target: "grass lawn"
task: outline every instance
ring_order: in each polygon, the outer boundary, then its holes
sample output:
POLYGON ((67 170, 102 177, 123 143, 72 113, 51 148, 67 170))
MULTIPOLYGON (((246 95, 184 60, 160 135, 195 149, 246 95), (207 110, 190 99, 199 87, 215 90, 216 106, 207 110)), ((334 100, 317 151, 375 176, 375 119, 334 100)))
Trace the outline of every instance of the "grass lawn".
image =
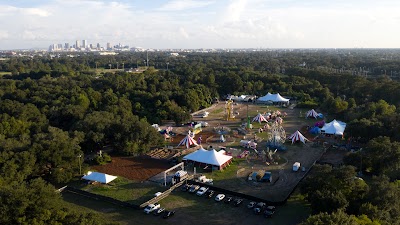
POLYGON ((146 215, 140 210, 121 207, 108 203, 68 193, 63 193, 63 198, 65 202, 64 206, 80 212, 90 212, 94 213, 104 221, 114 222, 118 222, 122 224, 163 224, 167 225, 172 224, 188 225, 197 224, 210 224, 223 225, 228 224, 232 225, 241 224, 263 224, 265 223, 275 225, 298 224, 310 215, 310 209, 303 197, 299 194, 293 194, 286 204, 282 206, 278 206, 275 215, 271 218, 267 219, 260 215, 256 215, 250 210, 246 206, 249 201, 245 201, 238 207, 208 199, 191 194, 187 192, 183 192, 176 190, 168 197, 160 201, 161 206, 169 210, 175 210, 177 215, 167 220, 151 215, 146 215))
POLYGON ((93 193, 113 198, 135 204, 140 204, 152 198, 156 192, 165 191, 167 188, 157 184, 153 183, 146 182, 142 183, 138 182, 134 182, 124 178, 119 177, 109 185, 104 185, 100 184, 96 185, 88 185, 81 187, 81 189, 93 193))
POLYGON ((224 111, 224 109, 223 108, 219 108, 211 112, 213 114, 218 114, 224 111))

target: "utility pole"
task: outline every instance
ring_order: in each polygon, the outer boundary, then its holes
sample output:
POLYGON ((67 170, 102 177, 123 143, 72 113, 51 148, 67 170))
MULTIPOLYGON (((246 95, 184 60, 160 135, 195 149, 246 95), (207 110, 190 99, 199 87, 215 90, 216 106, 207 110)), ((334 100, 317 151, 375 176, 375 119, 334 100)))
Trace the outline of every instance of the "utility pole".
POLYGON ((168 70, 168 68, 169 62, 166 63, 167 67, 167 72, 168 70))
POLYGON ((81 166, 81 160, 82 154, 79 154, 78 157, 79 167, 80 171, 79 169, 80 172, 79 175, 82 175, 81 166))

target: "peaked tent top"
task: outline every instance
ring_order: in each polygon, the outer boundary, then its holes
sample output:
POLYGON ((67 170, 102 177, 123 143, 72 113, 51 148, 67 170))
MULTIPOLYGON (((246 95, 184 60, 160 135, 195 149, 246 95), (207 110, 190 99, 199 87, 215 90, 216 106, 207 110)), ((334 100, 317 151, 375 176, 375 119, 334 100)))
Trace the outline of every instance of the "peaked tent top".
POLYGON ((305 141, 309 141, 308 139, 303 136, 305 135, 302 135, 300 131, 297 130, 297 131, 292 134, 289 138, 292 142, 292 144, 297 141, 301 141, 301 142, 305 143, 305 141))
POLYGON ((210 150, 206 150, 202 148, 200 148, 200 149, 194 152, 183 157, 184 160, 189 160, 217 166, 221 166, 227 162, 232 159, 232 156, 225 155, 221 152, 218 152, 214 149, 210 150))
POLYGON ((346 127, 346 123, 345 123, 341 121, 334 120, 329 123, 326 123, 321 129, 321 133, 332 134, 339 135, 343 135, 344 131, 346 127))
POLYGON ((313 109, 311 109, 311 110, 307 112, 306 117, 311 117, 318 118, 319 114, 313 109))
POLYGON ((267 102, 265 101, 280 102, 288 102, 289 100, 289 99, 282 97, 279 93, 275 94, 272 94, 268 92, 267 95, 263 96, 259 98, 258 97, 258 101, 263 101, 267 102))
POLYGON ((187 147, 185 148, 190 148, 191 145, 195 145, 195 146, 199 145, 197 143, 193 138, 194 137, 189 136, 191 135, 189 134, 184 138, 182 139, 178 145, 178 146, 182 145, 187 147))
POLYGON ((112 181, 118 177, 116 176, 114 176, 103 173, 95 172, 91 172, 89 171, 87 175, 83 176, 82 178, 86 180, 94 181, 107 184, 108 183, 112 181))

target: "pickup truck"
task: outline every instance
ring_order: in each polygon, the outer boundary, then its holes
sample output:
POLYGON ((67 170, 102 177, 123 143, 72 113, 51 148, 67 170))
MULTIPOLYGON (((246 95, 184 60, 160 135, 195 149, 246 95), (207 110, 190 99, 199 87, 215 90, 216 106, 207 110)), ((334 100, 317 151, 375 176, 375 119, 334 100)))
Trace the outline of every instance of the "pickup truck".
POLYGON ((147 206, 146 207, 144 210, 144 213, 149 214, 155 210, 160 208, 160 204, 158 203, 154 203, 156 204, 150 204, 147 206))

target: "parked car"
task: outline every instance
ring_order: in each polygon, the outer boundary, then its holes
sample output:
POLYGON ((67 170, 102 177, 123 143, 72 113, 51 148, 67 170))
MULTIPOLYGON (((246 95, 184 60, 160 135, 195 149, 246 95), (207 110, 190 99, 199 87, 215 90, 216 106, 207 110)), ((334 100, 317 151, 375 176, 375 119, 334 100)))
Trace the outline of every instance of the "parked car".
POLYGON ((262 202, 260 202, 256 204, 254 208, 254 210, 253 208, 255 214, 261 214, 264 210, 266 206, 266 203, 262 202))
POLYGON ((147 206, 146 207, 144 210, 145 213, 148 214, 149 214, 155 210, 159 208, 160 208, 160 204, 158 203, 153 203, 155 204, 150 204, 147 206))
POLYGON ((274 206, 268 206, 267 205, 266 210, 271 211, 275 211, 276 209, 276 207, 274 206))
POLYGON ((268 218, 272 217, 275 212, 276 211, 265 210, 264 213, 264 217, 268 218))
POLYGON ((156 197, 160 196, 160 195, 164 193, 161 192, 157 192, 153 195, 156 197))
POLYGON ((223 200, 225 198, 225 194, 218 194, 217 196, 216 194, 215 201, 219 202, 223 200))
POLYGON ((192 186, 192 184, 187 184, 183 185, 181 189, 183 190, 181 191, 185 191, 185 192, 189 190, 192 186))
POLYGON ((225 198, 224 203, 227 203, 228 204, 232 202, 233 201, 233 197, 229 196, 225 198))
POLYGON ((200 187, 201 186, 196 185, 192 185, 190 189, 189 190, 190 193, 193 193, 197 191, 200 187))
POLYGON ((196 195, 199 196, 201 196, 205 194, 208 190, 210 188, 206 187, 202 187, 197 191, 196 195))
POLYGON ((243 201, 243 199, 239 198, 237 199, 235 199, 234 202, 234 206, 236 206, 236 207, 240 205, 243 201))
POLYGON ((156 210, 154 210, 154 214, 155 216, 159 216, 161 214, 165 211, 165 208, 160 208, 156 210))
POLYGON ((174 215, 175 213, 175 211, 165 211, 164 216, 163 214, 163 218, 165 218, 165 219, 170 217, 174 215))
POLYGON ((209 190, 206 195, 207 198, 212 198, 213 197, 215 192, 213 190, 209 190))
POLYGON ((247 208, 251 209, 252 208, 257 204, 256 202, 252 201, 247 205, 247 208))

